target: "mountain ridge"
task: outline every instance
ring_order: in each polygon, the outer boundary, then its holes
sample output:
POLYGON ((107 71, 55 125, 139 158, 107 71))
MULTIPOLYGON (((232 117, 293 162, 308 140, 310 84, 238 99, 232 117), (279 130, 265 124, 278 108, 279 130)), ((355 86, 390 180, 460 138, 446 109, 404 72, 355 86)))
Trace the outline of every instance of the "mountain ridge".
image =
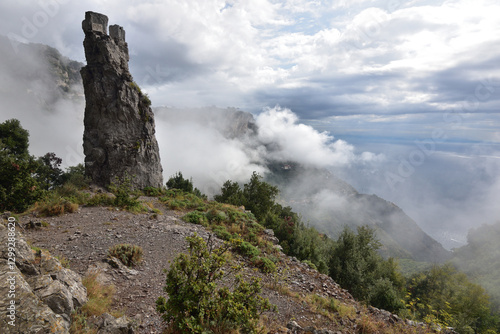
MULTIPOLYGON (((360 194, 356 189, 327 170, 312 167, 302 166, 292 161, 268 160, 261 163, 263 167, 272 172, 265 178, 282 189, 281 201, 302 214, 306 221, 334 239, 345 225, 353 228, 366 224, 376 228, 384 246, 381 251, 384 256, 395 256, 433 262, 440 262, 448 258, 449 254, 442 246, 420 229, 416 223, 399 208, 375 195, 360 194), (318 211, 318 205, 314 201, 326 202, 322 195, 336 196, 335 200, 326 203, 331 209, 318 211), (308 187, 301 187, 303 174, 307 174, 308 187), (413 238, 419 239, 418 247, 407 242, 413 238), (377 215, 370 215, 367 211, 361 215, 354 214, 363 211, 362 207, 377 215), (343 203, 353 208, 340 208, 343 203), (391 229, 398 229, 398 233, 390 233, 391 229), (399 226, 398 221, 404 224, 399 226)), ((62 97, 68 99, 83 99, 83 85, 80 77, 76 75, 84 64, 73 61, 63 56, 54 48, 37 44, 20 44, 19 48, 25 56, 16 58, 19 65, 13 68, 24 68, 24 71, 7 70, 8 75, 13 73, 26 79, 22 81, 25 86, 11 88, 24 90, 28 97, 39 96, 35 102, 50 110, 54 101, 62 97), (40 84, 53 93, 44 96, 45 90, 38 91, 40 84), (34 61, 39 56, 45 57, 41 64, 35 66, 34 61), (35 93, 29 93, 33 82, 39 83, 32 89, 35 93), (22 66, 25 62, 31 66, 22 66)), ((253 114, 234 108, 223 109, 215 107, 192 109, 157 107, 153 108, 157 118, 170 122, 196 123, 216 130, 225 138, 234 141, 240 141, 242 145, 257 145, 255 138, 259 130, 253 114)), ((9 40, 5 37, 0 36, 0 50, 12 60, 15 55, 9 40)), ((272 158, 273 144, 266 144, 272 158)), ((4 92, 7 97, 11 92, 4 92)), ((0 70, 6 70, 4 65, 0 70)))

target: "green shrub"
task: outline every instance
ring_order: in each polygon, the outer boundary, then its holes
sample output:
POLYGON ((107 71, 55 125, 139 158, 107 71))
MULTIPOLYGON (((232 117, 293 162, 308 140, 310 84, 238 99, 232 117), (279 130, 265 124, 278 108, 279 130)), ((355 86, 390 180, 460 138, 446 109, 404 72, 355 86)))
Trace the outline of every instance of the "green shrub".
POLYGON ((162 188, 151 187, 147 187, 143 189, 143 191, 146 196, 157 197, 164 195, 165 195, 165 190, 162 188))
POLYGON ((139 264, 142 260, 143 251, 141 247, 135 245, 125 244, 119 244, 110 248, 108 252, 109 255, 117 258, 125 265, 130 267, 139 264))
POLYGON ((302 261, 302 262, 308 265, 311 269, 316 270, 317 270, 317 269, 316 265, 309 260, 306 260, 302 261))
POLYGON ((178 189, 170 189, 165 191, 165 195, 159 199, 167 205, 170 209, 175 210, 185 210, 190 209, 205 210, 205 203, 204 199, 197 196, 191 193, 186 192, 178 189))
POLYGON ((208 226, 208 221, 206 216, 204 213, 197 211, 192 211, 183 216, 183 220, 190 223, 203 225, 204 226, 208 226))
POLYGON ((248 242, 244 241, 240 244, 238 245, 238 249, 239 253, 245 256, 247 256, 251 258, 258 256, 260 253, 259 249, 248 242))
POLYGON ((129 86, 135 90, 140 94, 142 94, 142 92, 138 84, 134 81, 135 82, 131 82, 130 81, 129 86))
POLYGON ((120 180, 118 178, 109 186, 109 190, 116 196, 112 205, 134 212, 142 212, 147 210, 138 199, 140 194, 139 192, 132 190, 130 177, 127 176, 120 180))
POLYGON ((276 271, 276 266, 274 262, 268 258, 266 257, 257 257, 252 261, 254 265, 258 268, 264 273, 272 273, 276 271))
POLYGON ((86 204, 89 200, 90 199, 90 195, 89 194, 82 191, 80 191, 78 186, 72 183, 66 183, 54 191, 60 196, 72 202, 77 204, 82 205, 86 204))
POLYGON ((218 209, 213 208, 207 212, 206 216, 208 220, 211 224, 220 224, 225 221, 226 221, 228 217, 227 216, 224 211, 216 210, 218 209))
POLYGON ((92 206, 112 206, 114 203, 114 197, 108 195, 108 194, 103 193, 99 193, 94 195, 87 201, 87 205, 92 206))
POLYGON ((90 180, 85 177, 85 170, 84 165, 80 163, 76 166, 72 166, 68 167, 66 171, 62 174, 62 178, 63 184, 70 184, 80 189, 85 188, 89 185, 90 181, 90 180))
POLYGON ((225 276, 222 269, 226 262, 224 254, 230 247, 229 242, 216 249, 202 239, 196 236, 186 238, 189 245, 189 254, 179 254, 167 274, 166 285, 164 289, 168 296, 168 300, 162 296, 157 299, 156 304, 157 311, 162 314, 163 320, 171 324, 174 331, 182 333, 230 333, 236 330, 241 333, 256 333, 259 314, 273 308, 268 300, 259 296, 261 289, 259 280, 254 278, 251 283, 243 281, 241 276, 236 276, 234 287, 231 292, 227 287, 219 287, 218 282, 225 276))
POLYGON ((166 184, 167 188, 170 189, 178 189, 188 193, 194 194, 194 195, 203 199, 207 199, 206 195, 203 195, 200 190, 194 187, 193 184, 192 179, 184 179, 184 178, 181 172, 180 171, 175 174, 175 175, 170 177, 166 184))
POLYGON ((143 94, 142 96, 142 100, 146 107, 150 107, 152 103, 150 99, 148 94, 143 94))
POLYGON ((232 239, 232 234, 228 232, 225 226, 217 226, 213 228, 213 231, 216 235, 218 237, 223 240, 224 240, 228 241, 232 239))

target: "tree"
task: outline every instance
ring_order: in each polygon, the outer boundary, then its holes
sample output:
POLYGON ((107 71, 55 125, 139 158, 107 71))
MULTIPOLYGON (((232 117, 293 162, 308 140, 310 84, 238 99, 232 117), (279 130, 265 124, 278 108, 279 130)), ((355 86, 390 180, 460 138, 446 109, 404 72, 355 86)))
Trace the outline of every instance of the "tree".
POLYGON ((170 177, 166 184, 167 188, 170 189, 177 189, 181 190, 185 192, 191 193, 197 196, 202 198, 206 198, 206 197, 199 189, 194 187, 193 184, 192 179, 184 179, 184 178, 181 172, 179 170, 174 176, 170 177))
POLYGON ((5 151, 9 154, 21 158, 28 156, 29 138, 29 132, 21 127, 20 121, 16 119, 12 119, 0 124, 0 151, 5 151))
POLYGON ((275 205, 275 199, 279 192, 277 187, 271 185, 263 181, 261 176, 256 172, 253 172, 251 177, 249 183, 245 184, 243 189, 244 207, 252 212, 258 221, 263 221, 268 213, 270 212, 275 205))
POLYGON ((219 287, 219 281, 226 276, 223 268, 226 262, 225 254, 232 245, 227 242, 216 249, 209 239, 208 245, 200 236, 186 237, 189 245, 189 254, 179 254, 168 272, 164 290, 168 295, 168 300, 162 296, 158 298, 156 304, 157 311, 162 314, 163 321, 170 322, 174 329, 184 333, 230 333, 237 330, 242 333, 255 333, 259 315, 264 311, 272 309, 271 303, 257 294, 261 293, 260 282, 254 278, 251 283, 247 283, 237 275, 233 291, 226 287, 219 287))
POLYGON ((262 225, 273 230, 276 237, 280 240, 280 244, 286 254, 297 257, 300 260, 307 260, 312 262, 321 273, 328 273, 328 268, 327 261, 331 240, 313 228, 305 226, 297 213, 293 212, 291 206, 284 207, 276 202, 275 199, 279 192, 277 187, 271 185, 263 180, 261 176, 254 172, 251 177, 249 182, 244 185, 243 191, 238 184, 229 180, 225 182, 221 190, 221 194, 214 196, 214 200, 224 203, 235 205, 244 205, 246 209, 250 210, 262 225))
POLYGON ((408 303, 411 312, 415 313, 415 317, 419 319, 423 319, 447 326, 451 326, 461 333, 464 333, 472 330, 476 333, 482 333, 489 329, 494 329, 497 324, 496 319, 492 317, 490 308, 489 297, 481 286, 471 283, 465 274, 460 272, 450 264, 446 264, 441 266, 434 266, 429 270, 416 275, 412 278, 408 287, 409 294, 408 303))
POLYGON ((367 226, 362 226, 357 228, 357 234, 347 227, 342 232, 332 248, 330 257, 329 268, 329 272, 331 277, 344 288, 348 289, 355 298, 369 302, 374 306, 386 309, 390 311, 394 311, 405 306, 399 301, 401 298, 398 287, 402 285, 402 279, 396 270, 395 264, 393 260, 385 261, 377 252, 380 246, 380 244, 375 235, 375 231, 367 226))
POLYGON ((223 185, 221 189, 221 194, 214 196, 214 200, 221 203, 225 203, 235 205, 237 206, 244 205, 245 199, 242 191, 238 183, 227 180, 223 185))
POLYGON ((55 153, 46 153, 43 157, 39 157, 37 161, 38 167, 36 173, 36 178, 44 190, 50 190, 57 186, 63 185, 63 172, 60 168, 62 162, 61 158, 57 157, 55 153))
POLYGON ((21 212, 25 210, 44 194, 37 181, 33 176, 37 169, 38 165, 34 157, 30 156, 28 151, 29 141, 29 135, 28 131, 22 128, 20 123, 17 119, 12 119, 0 124, 0 210, 12 210, 17 212, 21 212))

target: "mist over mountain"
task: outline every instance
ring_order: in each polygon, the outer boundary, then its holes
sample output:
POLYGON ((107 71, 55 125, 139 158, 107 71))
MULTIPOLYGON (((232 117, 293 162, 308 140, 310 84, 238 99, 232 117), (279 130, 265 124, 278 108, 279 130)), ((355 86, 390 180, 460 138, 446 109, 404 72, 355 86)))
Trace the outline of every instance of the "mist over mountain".
POLYGON ((58 50, 49 46, 40 44, 25 44, 11 41, 6 37, 0 35, 0 98, 2 102, 0 111, 2 120, 17 118, 30 134, 30 152, 38 157, 48 152, 54 152, 63 159, 63 166, 68 167, 83 162, 82 138, 83 134, 83 113, 85 104, 82 81, 79 71, 83 64, 69 59, 61 55, 58 50))
MULTIPOLYGON (((310 126, 300 123, 298 117, 289 109, 276 106, 255 115, 233 108, 210 107, 194 109, 167 107, 156 108, 157 136, 162 157, 165 179, 179 171, 192 178, 196 186, 210 196, 216 194, 224 182, 228 180, 245 183, 254 170, 281 188, 282 193, 280 201, 302 214, 304 220, 333 238, 345 225, 353 227, 367 224, 376 228, 384 245, 383 254, 437 262, 447 257, 447 253, 437 242, 422 231, 415 222, 394 204, 386 201, 377 196, 360 194, 352 186, 335 176, 331 169, 375 163, 386 159, 385 155, 368 152, 358 153, 353 145, 335 138, 327 132, 319 132, 310 126)), ((78 70, 83 64, 66 59, 57 50, 47 46, 32 44, 20 44, 16 47, 23 55, 18 56, 7 38, 1 39, 2 64, 1 95, 7 102, 1 114, 6 118, 18 118, 31 134, 32 152, 41 155, 48 151, 55 151, 67 165, 74 165, 83 161, 81 146, 84 102, 78 70)))
POLYGON ((396 205, 375 195, 360 194, 350 185, 333 174, 327 167, 344 165, 358 161, 378 158, 369 152, 359 155, 354 154, 351 146, 341 141, 332 142, 332 138, 296 121, 295 115, 288 110, 277 107, 267 110, 254 118, 251 114, 231 108, 223 109, 213 108, 193 109, 156 108, 158 124, 168 124, 168 129, 159 128, 159 139, 161 143, 171 143, 167 148, 161 147, 171 159, 164 168, 169 169, 171 174, 175 173, 175 168, 192 177, 196 185, 207 194, 212 195, 218 192, 222 183, 228 180, 242 183, 247 181, 251 172, 255 170, 262 174, 267 181, 278 186, 281 191, 280 202, 301 213, 305 221, 334 239, 346 225, 354 229, 358 226, 368 225, 376 229, 383 246, 382 254, 421 261, 440 262, 449 258, 450 254, 435 240, 428 235, 396 205), (180 145, 187 142, 191 145, 180 145))

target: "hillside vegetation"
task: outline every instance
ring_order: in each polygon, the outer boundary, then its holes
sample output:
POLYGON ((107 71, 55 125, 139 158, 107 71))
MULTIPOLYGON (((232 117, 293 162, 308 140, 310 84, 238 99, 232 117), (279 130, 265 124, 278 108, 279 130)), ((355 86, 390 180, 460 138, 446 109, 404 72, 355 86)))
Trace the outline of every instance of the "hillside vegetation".
MULTIPOLYGON (((284 207, 275 201, 279 193, 278 188, 264 181, 262 177, 254 172, 249 181, 242 186, 229 180, 223 186, 214 201, 210 201, 179 172, 167 181, 168 188, 144 188, 144 194, 156 197, 171 209, 185 211, 183 219, 188 222, 202 225, 210 229, 220 238, 233 244, 234 250, 248 259, 252 265, 264 274, 273 274, 280 263, 272 243, 263 239, 262 234, 265 228, 272 229, 284 253, 297 258, 323 273, 329 274, 333 279, 351 292, 353 296, 367 304, 394 312, 406 318, 425 321, 430 324, 453 327, 461 333, 492 333, 498 329, 498 317, 492 313, 488 297, 483 288, 469 281, 467 277, 450 265, 435 266, 406 280, 399 272, 397 262, 394 258, 384 259, 378 252, 380 245, 374 229, 368 226, 359 226, 356 231, 346 228, 339 232, 338 238, 332 239, 303 223, 299 215, 289 207, 284 207), (240 211, 240 205, 248 211, 240 211)), ((74 211, 81 205, 110 205, 137 212, 148 212, 147 208, 138 199, 141 193, 131 191, 126 179, 117 181, 110 189, 114 195, 92 194, 78 190, 86 186, 82 167, 74 167, 65 172, 59 169, 60 159, 51 154, 37 159, 28 154, 28 134, 15 119, 0 124, 0 193, 2 197, 2 210, 24 211, 28 208, 42 215, 51 216, 74 211)), ((470 234, 470 247, 457 252, 465 264, 483 251, 495 257, 496 244, 488 241, 487 234, 499 230, 486 227, 470 234)), ((470 270, 478 269, 469 262, 470 270)))
POLYGON ((493 225, 484 225, 476 229, 470 231, 467 238, 467 245, 454 250, 454 257, 452 263, 461 270, 466 273, 472 281, 484 287, 490 295, 496 312, 500 312, 500 222, 493 225))

